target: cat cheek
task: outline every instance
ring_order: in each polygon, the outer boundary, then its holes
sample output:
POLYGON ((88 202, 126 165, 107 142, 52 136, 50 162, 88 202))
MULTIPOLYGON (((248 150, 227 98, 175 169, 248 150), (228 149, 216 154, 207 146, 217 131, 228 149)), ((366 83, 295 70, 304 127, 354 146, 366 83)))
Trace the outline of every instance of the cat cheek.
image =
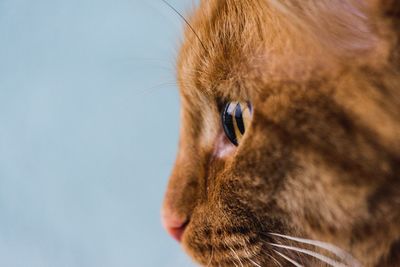
POLYGON ((223 132, 221 135, 220 133, 216 139, 214 151, 214 156, 218 158, 224 158, 228 157, 234 153, 237 148, 237 147, 231 143, 223 132))

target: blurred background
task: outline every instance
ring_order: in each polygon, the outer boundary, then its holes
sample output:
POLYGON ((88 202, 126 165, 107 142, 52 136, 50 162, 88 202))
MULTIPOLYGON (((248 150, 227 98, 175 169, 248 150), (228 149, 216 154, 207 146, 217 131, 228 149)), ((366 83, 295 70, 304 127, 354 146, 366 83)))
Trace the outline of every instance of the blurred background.
MULTIPOLYGON (((171 9, 160 0, 0 0, 0 267, 75 267, 174 266, 193 266, 175 241, 168 237, 162 229, 159 218, 161 202, 175 155, 178 138, 179 101, 175 80, 174 64, 181 39, 182 21, 171 9)), ((184 14, 190 13, 196 3, 191 0, 168 0, 175 8, 184 14)))

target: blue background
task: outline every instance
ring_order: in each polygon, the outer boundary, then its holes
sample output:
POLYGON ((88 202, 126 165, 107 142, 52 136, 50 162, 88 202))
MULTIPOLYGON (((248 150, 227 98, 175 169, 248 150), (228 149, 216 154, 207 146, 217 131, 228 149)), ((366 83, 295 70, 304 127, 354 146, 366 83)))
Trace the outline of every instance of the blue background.
MULTIPOLYGON (((165 234, 160 224, 159 211, 168 177, 175 157, 179 124, 179 101, 175 81, 174 64, 181 37, 182 20, 160 0, 0 0, 0 267, 59 267, 67 266, 76 267, 171 266, 175 267, 192 265, 176 243, 165 234)), ((176 8, 186 14, 194 7, 191 0, 169 0, 176 8)))

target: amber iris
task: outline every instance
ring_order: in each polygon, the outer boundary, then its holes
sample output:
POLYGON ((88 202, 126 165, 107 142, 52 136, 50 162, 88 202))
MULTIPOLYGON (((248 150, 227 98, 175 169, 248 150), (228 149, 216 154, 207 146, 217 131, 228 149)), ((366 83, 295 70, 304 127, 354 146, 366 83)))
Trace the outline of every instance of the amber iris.
POLYGON ((225 106, 222 112, 222 123, 224 131, 229 140, 236 146, 238 146, 241 140, 250 124, 252 116, 252 107, 250 102, 228 102, 225 106))

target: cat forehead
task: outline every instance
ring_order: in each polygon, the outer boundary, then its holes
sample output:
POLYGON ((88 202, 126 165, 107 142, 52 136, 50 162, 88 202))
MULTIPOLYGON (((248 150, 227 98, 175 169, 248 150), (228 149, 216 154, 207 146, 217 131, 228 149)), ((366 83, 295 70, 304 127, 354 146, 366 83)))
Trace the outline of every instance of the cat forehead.
POLYGON ((251 94, 266 90, 269 84, 284 81, 306 82, 311 79, 316 80, 327 73, 332 74, 343 64, 352 64, 360 59, 365 60, 376 53, 370 53, 376 47, 376 39, 370 30, 368 24, 359 7, 352 5, 353 1, 348 2, 329 0, 323 0, 316 6, 307 1, 302 9, 276 1, 239 1, 227 0, 225 1, 201 1, 200 7, 189 20, 190 27, 186 28, 185 37, 178 60, 178 78, 181 90, 185 92, 198 92, 224 96, 228 98, 243 99, 249 98, 251 94), (306 19, 308 15, 313 18, 306 19))
POLYGON ((263 91, 275 80, 293 80, 300 81, 310 75, 305 73, 315 66, 315 59, 320 57, 316 56, 318 50, 313 47, 312 43, 307 44, 304 38, 299 38, 300 34, 286 24, 284 19, 264 1, 226 1, 202 1, 201 6, 189 21, 190 27, 186 27, 185 39, 181 49, 178 61, 178 78, 182 93, 201 93, 220 96, 227 99, 244 100, 251 98, 252 94, 257 94, 263 91), (307 67, 298 68, 299 64, 307 67), (306 53, 300 50, 308 50, 306 53))
POLYGON ((261 11, 254 6, 238 1, 203 1, 200 8, 191 18, 185 33, 185 39, 181 49, 178 61, 178 79, 182 90, 189 93, 194 91, 207 94, 218 95, 228 98, 243 99, 248 99, 252 87, 249 83, 255 84, 256 68, 262 61, 262 52, 265 44, 263 40, 261 11), (252 14, 249 18, 248 14, 252 14))

